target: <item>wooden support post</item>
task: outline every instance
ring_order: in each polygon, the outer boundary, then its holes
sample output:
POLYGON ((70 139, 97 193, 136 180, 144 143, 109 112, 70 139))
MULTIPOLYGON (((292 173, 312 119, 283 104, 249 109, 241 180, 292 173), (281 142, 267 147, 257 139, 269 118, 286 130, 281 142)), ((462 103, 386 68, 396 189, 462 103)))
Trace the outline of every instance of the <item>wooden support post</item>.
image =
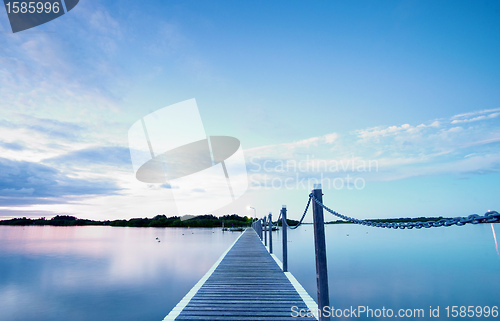
MULTIPOLYGON (((316 265, 317 290, 319 315, 319 321, 325 321, 330 320, 330 318, 322 315, 323 307, 330 306, 329 301, 328 276, 327 270, 326 247, 324 227, 324 223, 323 208, 312 199, 313 210, 314 230, 316 265)), ((315 198, 322 203, 322 191, 321 184, 315 184, 312 192, 315 198)))
POLYGON ((282 222, 282 244, 283 250, 282 248, 283 262, 283 270, 284 272, 288 272, 288 268, 287 247, 287 224, 286 220, 287 214, 286 205, 283 205, 281 210, 282 222))
POLYGON ((264 224, 264 245, 267 246, 267 226, 266 217, 263 218, 264 224))
POLYGON ((272 255, 273 251, 272 242, 272 214, 270 211, 269 216, 268 222, 269 226, 269 251, 272 255))

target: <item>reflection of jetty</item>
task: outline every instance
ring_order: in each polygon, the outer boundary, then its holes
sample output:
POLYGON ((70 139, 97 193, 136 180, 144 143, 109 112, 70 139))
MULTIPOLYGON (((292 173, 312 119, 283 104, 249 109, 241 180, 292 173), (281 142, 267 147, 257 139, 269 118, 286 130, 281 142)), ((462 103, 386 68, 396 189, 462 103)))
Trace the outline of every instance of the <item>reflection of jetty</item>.
POLYGON ((223 231, 240 232, 245 231, 246 228, 241 226, 234 227, 234 226, 230 228, 225 227, 224 222, 222 222, 222 231, 223 231))
POLYGON ((254 229, 247 229, 205 275, 166 317, 163 321, 170 320, 317 320, 312 317, 292 317, 292 306, 305 311, 309 309, 314 311, 318 308, 314 301, 290 273, 282 271, 281 262, 273 255, 269 253, 254 229))

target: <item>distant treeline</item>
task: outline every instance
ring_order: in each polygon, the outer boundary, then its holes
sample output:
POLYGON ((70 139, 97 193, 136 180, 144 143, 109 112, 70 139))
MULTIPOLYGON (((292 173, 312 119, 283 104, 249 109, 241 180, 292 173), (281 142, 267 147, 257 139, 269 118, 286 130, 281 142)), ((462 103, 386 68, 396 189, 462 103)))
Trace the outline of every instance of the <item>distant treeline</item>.
MULTIPOLYGON (((158 215, 153 218, 133 218, 128 220, 98 221, 83 219, 79 219, 73 216, 63 215, 58 215, 50 219, 43 218, 35 219, 26 218, 26 217, 7 220, 0 220, 0 225, 12 225, 25 226, 30 225, 73 226, 103 225, 129 227, 220 227, 224 224, 225 227, 235 227, 250 226, 252 222, 252 218, 239 216, 235 214, 216 217, 210 214, 197 216, 187 219, 176 216, 170 217, 163 215, 158 215)), ((366 219, 366 221, 382 223, 414 222, 437 221, 443 219, 443 217, 396 218, 376 219, 366 219)), ((351 222, 340 220, 327 222, 325 224, 351 224, 351 222)), ((293 226, 298 225, 299 221, 287 219, 288 226, 293 226)), ((277 224, 281 227, 281 219, 277 224)))
POLYGON ((252 224, 252 219, 247 217, 241 217, 235 214, 230 215, 225 215, 219 218, 212 215, 202 215, 184 220, 177 216, 171 217, 167 217, 164 215, 158 215, 153 218, 133 218, 128 220, 98 221, 83 219, 79 219, 75 217, 66 215, 58 215, 50 219, 41 218, 37 219, 31 219, 26 217, 0 221, 0 225, 16 225, 20 226, 33 225, 70 226, 106 225, 112 226, 133 227, 221 227, 223 222, 225 227, 233 227, 248 226, 252 224))
MULTIPOLYGON (((294 226, 298 224, 300 222, 295 220, 289 219, 287 219, 287 223, 288 225, 293 227, 294 226)), ((282 226, 282 223, 281 218, 277 223, 278 226, 282 226)))

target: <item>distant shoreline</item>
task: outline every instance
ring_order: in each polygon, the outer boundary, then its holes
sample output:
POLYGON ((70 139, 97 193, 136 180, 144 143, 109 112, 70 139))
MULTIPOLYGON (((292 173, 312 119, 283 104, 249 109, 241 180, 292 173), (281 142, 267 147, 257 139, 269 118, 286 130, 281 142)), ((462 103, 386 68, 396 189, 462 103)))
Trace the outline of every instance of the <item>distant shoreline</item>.
POLYGON ((132 227, 202 227, 206 228, 215 227, 220 227, 224 224, 225 227, 237 227, 250 226, 252 222, 251 218, 239 216, 235 214, 222 216, 219 218, 210 214, 206 215, 195 216, 188 219, 184 219, 178 216, 168 217, 164 215, 158 215, 153 218, 134 218, 127 220, 112 220, 98 221, 86 219, 80 219, 73 216, 63 215, 58 215, 50 219, 41 218, 35 219, 25 218, 27 217, 4 220, 0 220, 0 225, 15 226, 109 226, 132 227))
MULTIPOLYGON (((86 219, 80 219, 73 216, 63 215, 58 215, 50 219, 41 218, 35 219, 25 218, 27 217, 4 220, 0 220, 0 226, 107 226, 130 227, 173 227, 206 228, 219 228, 223 226, 227 228, 236 227, 250 227, 253 219, 246 216, 242 217, 235 214, 218 217, 209 214, 207 215, 191 216, 188 218, 175 216, 171 217, 167 217, 164 215, 158 215, 153 218, 134 218, 127 220, 112 220, 98 221, 86 219)), ((378 223, 401 223, 438 221, 444 219, 448 220, 451 218, 445 218, 441 217, 396 218, 374 219, 364 219, 364 221, 378 223)), ((354 224, 353 222, 340 220, 325 222, 325 224, 354 224)), ((297 225, 299 221, 287 219, 288 225, 293 226, 297 225)), ((277 226, 281 226, 281 222, 276 222, 277 226)), ((301 223, 304 224, 314 224, 312 223, 301 223)), ((478 222, 481 224, 486 222, 478 222)))

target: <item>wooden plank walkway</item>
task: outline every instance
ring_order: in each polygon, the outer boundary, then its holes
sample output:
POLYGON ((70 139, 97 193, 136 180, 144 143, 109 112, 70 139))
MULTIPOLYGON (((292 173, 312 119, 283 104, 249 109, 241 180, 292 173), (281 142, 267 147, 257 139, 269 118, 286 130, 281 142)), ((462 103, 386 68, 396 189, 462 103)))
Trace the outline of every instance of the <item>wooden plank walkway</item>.
POLYGON ((290 320, 317 320, 311 317, 307 318, 292 317, 293 307, 295 306, 299 309, 318 309, 314 301, 289 272, 284 273, 279 266, 279 260, 271 256, 253 229, 247 229, 204 277, 169 314, 164 320, 277 320, 281 321, 290 320))

